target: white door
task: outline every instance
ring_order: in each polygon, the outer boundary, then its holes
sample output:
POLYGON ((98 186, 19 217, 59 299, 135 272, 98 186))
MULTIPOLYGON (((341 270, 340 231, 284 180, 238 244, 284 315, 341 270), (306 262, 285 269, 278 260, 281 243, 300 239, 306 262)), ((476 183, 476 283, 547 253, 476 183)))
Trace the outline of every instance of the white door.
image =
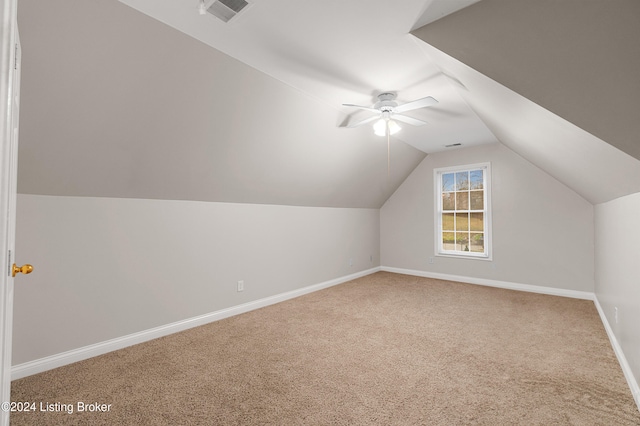
MULTIPOLYGON (((20 49, 17 27, 17 0, 0 0, 0 14, 2 29, 0 68, 0 177, 0 233, 1 237, 0 284, 0 404, 0 425, 4 426, 9 424, 9 411, 6 403, 10 403, 13 296, 13 283, 16 270, 14 266, 15 258, 15 228, 18 139, 18 126, 20 71, 19 67, 20 49)), ((21 270, 26 272, 28 267, 21 270)))

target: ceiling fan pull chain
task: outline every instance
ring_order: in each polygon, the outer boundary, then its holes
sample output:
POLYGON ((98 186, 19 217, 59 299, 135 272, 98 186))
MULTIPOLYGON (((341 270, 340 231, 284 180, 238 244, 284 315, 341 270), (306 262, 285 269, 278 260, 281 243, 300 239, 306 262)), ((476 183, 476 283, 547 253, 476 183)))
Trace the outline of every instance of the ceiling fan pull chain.
POLYGON ((388 179, 390 175, 390 135, 388 121, 387 122, 387 149, 388 159, 387 163, 388 167, 388 179))

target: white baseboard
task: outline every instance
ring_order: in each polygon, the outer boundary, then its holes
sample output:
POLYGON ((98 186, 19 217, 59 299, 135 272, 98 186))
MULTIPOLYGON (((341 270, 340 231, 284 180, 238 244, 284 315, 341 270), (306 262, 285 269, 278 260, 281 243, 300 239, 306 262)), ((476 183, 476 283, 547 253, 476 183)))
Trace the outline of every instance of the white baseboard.
POLYGON ((640 387, 635 377, 634 376, 630 366, 627 361, 623 351, 606 317, 597 297, 594 297, 594 302, 612 346, 623 372, 638 408, 640 411, 640 387))
POLYGON ((536 286, 430 272, 388 267, 373 268, 317 284, 250 302, 158 327, 91 345, 21 364, 13 366, 11 372, 12 380, 18 379, 97 356, 113 351, 175 333, 274 304, 333 286, 380 271, 384 271, 402 274, 469 283, 516 290, 562 296, 581 299, 594 300, 606 330, 637 404, 640 410, 640 390, 631 370, 598 302, 593 293, 536 286))
POLYGON ((188 319, 157 327, 95 344, 13 366, 11 370, 12 381, 18 379, 97 356, 113 351, 202 325, 247 312, 343 283, 358 278, 380 271, 380 266, 317 284, 246 303, 188 319))
POLYGON ((424 271, 406 269, 393 267, 381 266, 380 270, 394 273, 424 277, 466 283, 529 292, 545 294, 565 297, 589 300, 594 300, 595 296, 593 292, 580 291, 533 285, 516 283, 480 278, 454 275, 424 271))

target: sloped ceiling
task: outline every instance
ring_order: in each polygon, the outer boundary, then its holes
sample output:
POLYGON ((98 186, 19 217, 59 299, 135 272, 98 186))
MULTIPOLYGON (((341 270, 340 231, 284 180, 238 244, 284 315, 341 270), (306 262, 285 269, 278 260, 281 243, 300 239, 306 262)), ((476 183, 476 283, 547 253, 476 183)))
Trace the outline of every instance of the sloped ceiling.
POLYGON ((391 140, 390 170, 388 174, 387 140, 374 136, 369 128, 345 129, 338 126, 346 115, 314 98, 116 1, 54 0, 45 6, 34 0, 19 1, 19 24, 23 53, 18 191, 31 194, 169 199, 338 207, 379 207, 424 157, 425 153, 399 141, 391 140))
POLYGON ((458 85, 465 100, 491 129, 500 142, 569 187, 592 204, 597 204, 640 191, 640 161, 558 116, 440 51, 425 43, 422 47, 427 55, 437 62, 458 85))
POLYGON ((403 0, 402 5, 386 0, 336 0, 314 1, 282 0, 255 0, 232 21, 225 23, 208 14, 203 16, 197 13, 198 0, 120 0, 124 3, 241 61, 335 109, 343 119, 339 125, 366 117, 368 113, 354 113, 353 109, 340 107, 344 103, 372 106, 378 93, 389 91, 397 92, 399 102, 405 102, 432 95, 441 103, 428 109, 412 111, 409 115, 428 121, 431 125, 420 127, 405 126, 396 138, 427 153, 444 150, 446 145, 456 143, 471 145, 496 142, 495 138, 481 121, 450 86, 435 64, 423 55, 409 32, 417 23, 431 20, 470 4, 477 0, 403 0))
POLYGON ((640 117, 638 106, 640 96, 640 0, 483 0, 413 32, 417 37, 474 69, 634 157, 640 159, 640 117))
POLYGON ((427 55, 457 84, 460 94, 501 142, 570 187, 589 201, 595 204, 640 191, 640 122, 636 105, 640 95, 640 11, 640 2, 623 0, 602 1, 556 0, 484 0, 414 31, 413 34, 425 42, 421 46, 427 55))
MULTIPOLYGON (((502 142, 594 203, 640 191, 640 161, 532 101, 518 91, 488 77, 420 39, 432 26, 442 33, 466 11, 488 4, 496 11, 494 0, 404 0, 401 7, 387 0, 326 0, 318 3, 295 0, 254 0, 248 9, 226 25, 212 16, 197 14, 198 0, 131 0, 91 2, 80 0, 52 0, 44 7, 36 0, 20 0, 18 13, 23 52, 20 151, 18 189, 21 193, 56 195, 168 199, 340 207, 380 207, 422 159, 454 142, 468 146, 502 142), (373 135, 370 127, 346 129, 344 124, 367 115, 341 106, 344 102, 370 106, 381 91, 396 91, 400 103, 434 95, 440 104, 410 114, 431 124, 420 127, 406 126, 390 140, 389 157, 386 140, 373 135)), ((453 25, 461 43, 470 43, 476 34, 453 25)), ((499 57, 500 48, 490 46, 477 47, 499 57)), ((568 105, 580 103, 583 98, 566 96, 568 105)), ((475 27, 487 25, 480 18, 475 27)))

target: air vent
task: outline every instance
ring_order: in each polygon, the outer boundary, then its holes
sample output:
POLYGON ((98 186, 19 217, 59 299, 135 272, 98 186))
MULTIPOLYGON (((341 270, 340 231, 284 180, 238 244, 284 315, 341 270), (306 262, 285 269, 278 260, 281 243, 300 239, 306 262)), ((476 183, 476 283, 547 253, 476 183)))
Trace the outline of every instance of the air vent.
POLYGON ((248 5, 247 1, 241 0, 217 0, 206 10, 210 13, 225 22, 229 21, 248 5))
POLYGON ((462 146, 462 143, 456 143, 452 144, 446 145, 444 146, 448 148, 452 147, 455 147, 462 146))

